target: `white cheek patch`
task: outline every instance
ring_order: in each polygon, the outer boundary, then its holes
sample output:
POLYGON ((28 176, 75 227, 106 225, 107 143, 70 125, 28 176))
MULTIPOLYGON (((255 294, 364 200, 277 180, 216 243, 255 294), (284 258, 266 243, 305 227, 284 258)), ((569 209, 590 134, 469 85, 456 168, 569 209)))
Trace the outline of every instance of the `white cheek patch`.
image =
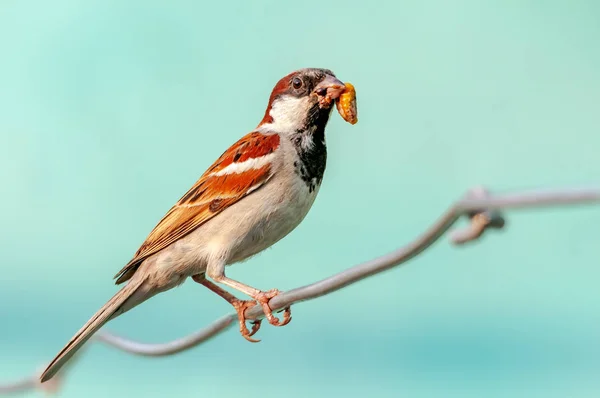
POLYGON ((307 96, 299 98, 287 95, 279 98, 273 103, 269 113, 274 122, 263 125, 263 126, 275 131, 282 132, 294 132, 297 130, 302 128, 310 106, 310 100, 307 96))

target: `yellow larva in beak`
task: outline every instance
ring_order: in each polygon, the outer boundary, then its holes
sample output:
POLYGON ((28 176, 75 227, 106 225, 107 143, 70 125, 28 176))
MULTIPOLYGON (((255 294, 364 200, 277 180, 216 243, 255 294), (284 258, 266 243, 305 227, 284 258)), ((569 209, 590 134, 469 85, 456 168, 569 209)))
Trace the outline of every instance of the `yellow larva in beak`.
POLYGON ((337 100, 336 103, 336 107, 339 113, 344 120, 349 123, 354 125, 358 122, 356 98, 356 94, 354 86, 350 83, 344 83, 345 89, 337 100))

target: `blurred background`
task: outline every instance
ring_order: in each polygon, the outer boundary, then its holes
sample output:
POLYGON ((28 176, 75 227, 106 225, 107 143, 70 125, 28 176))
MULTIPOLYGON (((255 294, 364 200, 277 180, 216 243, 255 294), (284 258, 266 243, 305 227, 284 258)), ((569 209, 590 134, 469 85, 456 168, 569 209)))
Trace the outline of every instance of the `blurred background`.
MULTIPOLYGON (((265 253, 231 268, 229 275, 257 287, 289 289, 310 283, 392 250, 413 239, 470 186, 484 184, 495 191, 597 184, 600 171, 600 73, 600 4, 595 1, 302 1, 168 2, 93 0, 87 2, 6 0, 0 5, 0 176, 3 188, 0 198, 0 383, 16 380, 43 367, 92 314, 117 290, 111 278, 131 257, 155 224, 221 152, 260 122, 272 87, 281 76, 301 67, 326 67, 357 87, 360 123, 352 127, 334 113, 327 132, 329 155, 326 176, 316 204, 300 228, 265 253)), ((284 329, 263 325, 260 344, 247 344, 234 328, 206 344, 173 357, 151 359, 136 357, 93 343, 67 375, 60 397, 231 397, 363 397, 597 397, 600 393, 600 268, 600 207, 566 208, 508 212, 508 228, 462 248, 452 247, 445 238, 412 262, 323 298, 294 306, 294 321, 284 329)), ((192 282, 155 298, 107 326, 108 330, 147 342, 165 342, 197 330, 230 310, 229 304, 192 282)))

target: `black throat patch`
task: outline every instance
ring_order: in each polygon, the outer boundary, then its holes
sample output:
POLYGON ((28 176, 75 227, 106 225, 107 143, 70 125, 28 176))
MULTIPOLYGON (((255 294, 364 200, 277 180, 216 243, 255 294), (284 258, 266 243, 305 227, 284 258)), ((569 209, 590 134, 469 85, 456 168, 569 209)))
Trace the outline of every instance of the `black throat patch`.
POLYGON ((327 153, 325 139, 325 128, 332 109, 321 109, 317 103, 310 110, 305 125, 302 129, 296 130, 295 134, 291 137, 293 143, 299 156, 299 160, 294 163, 295 171, 307 185, 311 193, 321 184, 325 170, 327 153))

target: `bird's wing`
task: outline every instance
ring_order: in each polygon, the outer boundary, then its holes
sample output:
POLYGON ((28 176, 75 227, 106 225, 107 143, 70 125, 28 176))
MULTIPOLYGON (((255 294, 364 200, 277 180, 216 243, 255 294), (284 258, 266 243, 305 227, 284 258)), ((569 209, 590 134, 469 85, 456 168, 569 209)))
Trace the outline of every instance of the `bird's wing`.
POLYGON ((275 152, 280 144, 280 137, 276 134, 268 135, 256 132, 252 132, 239 140, 220 156, 192 187, 167 213, 155 227, 138 250, 132 260, 115 276, 117 284, 124 282, 130 278, 142 261, 173 243, 191 232, 227 208, 258 189, 266 183, 273 175, 272 161, 275 152))

